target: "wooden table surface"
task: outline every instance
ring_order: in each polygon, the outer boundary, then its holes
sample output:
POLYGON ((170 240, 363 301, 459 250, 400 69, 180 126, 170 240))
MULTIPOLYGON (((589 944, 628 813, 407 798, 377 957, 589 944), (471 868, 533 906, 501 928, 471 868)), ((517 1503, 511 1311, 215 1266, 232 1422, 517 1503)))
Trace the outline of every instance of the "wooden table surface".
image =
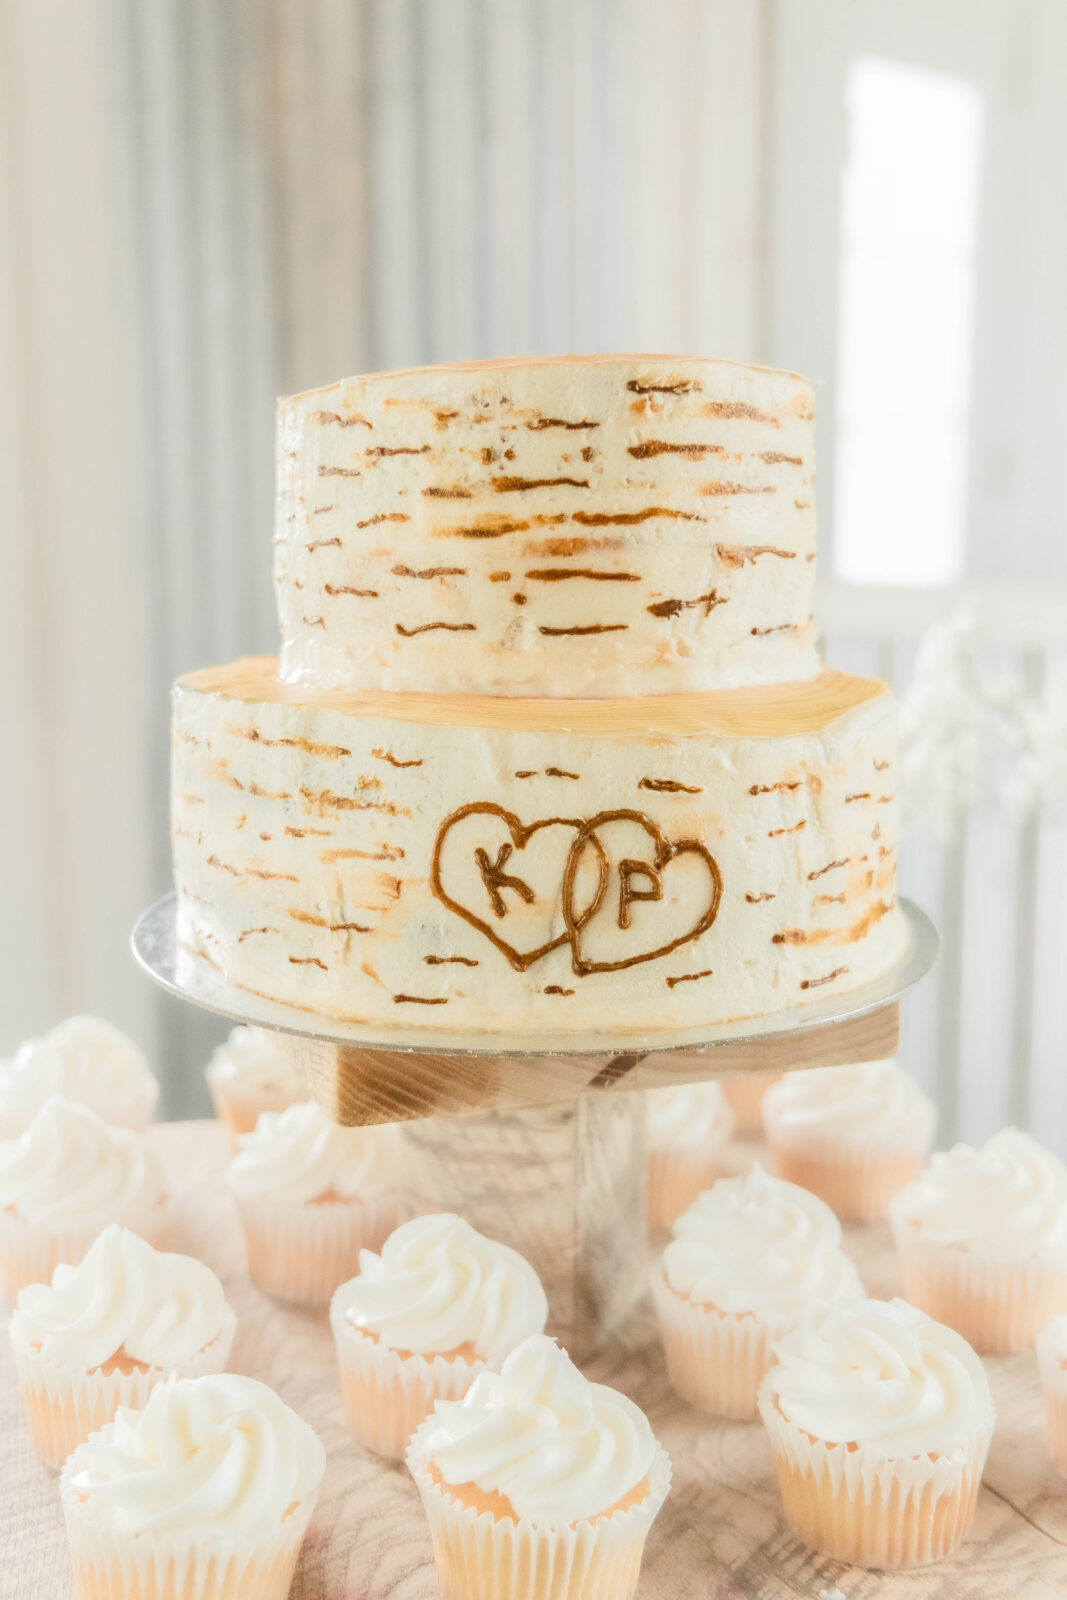
MULTIPOLYGON (((810 1555, 783 1523, 770 1453, 760 1425, 721 1423, 697 1414, 676 1399, 669 1387, 651 1313, 645 1303, 585 1368, 590 1376, 624 1390, 643 1406, 675 1465, 673 1490, 649 1537, 638 1600, 836 1600, 835 1587, 846 1600, 1039 1600, 1067 1596, 1067 1492, 1047 1462, 1035 1359, 1030 1355, 991 1360, 988 1364, 998 1410, 998 1426, 971 1536, 955 1560, 897 1576, 871 1573, 810 1555)), ((235 1214, 219 1179, 225 1155, 222 1133, 214 1123, 160 1125, 149 1135, 171 1174, 176 1201, 171 1247, 202 1257, 219 1273, 240 1321, 231 1365, 272 1385, 321 1435, 330 1465, 292 1591, 292 1600, 433 1600, 438 1596, 428 1534, 415 1489, 404 1467, 387 1467, 360 1449, 345 1430, 326 1315, 278 1306, 248 1284, 235 1214)), ((7 1339, 0 1350, 0 1595, 7 1600, 65 1600, 72 1588, 54 1475, 35 1459, 23 1421, 7 1339)), ((887 1232, 881 1226, 850 1230, 847 1240, 870 1292, 887 1297, 899 1288, 887 1232)), ((752 1159, 753 1145, 735 1150, 738 1169, 752 1159)))

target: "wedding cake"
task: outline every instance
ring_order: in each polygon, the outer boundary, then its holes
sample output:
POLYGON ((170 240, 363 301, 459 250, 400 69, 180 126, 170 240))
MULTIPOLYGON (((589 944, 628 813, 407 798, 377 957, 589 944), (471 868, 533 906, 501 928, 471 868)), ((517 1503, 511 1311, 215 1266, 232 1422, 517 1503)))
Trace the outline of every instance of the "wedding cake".
POLYGON ((489 1033, 675 1029, 781 1012, 870 982, 901 958, 906 934, 895 902, 897 713, 886 685, 822 668, 812 622, 815 534, 812 388, 796 375, 713 360, 625 356, 473 363, 353 378, 279 403, 275 578, 282 654, 191 673, 175 686, 172 832, 183 961, 208 964, 228 985, 330 1018, 489 1033))

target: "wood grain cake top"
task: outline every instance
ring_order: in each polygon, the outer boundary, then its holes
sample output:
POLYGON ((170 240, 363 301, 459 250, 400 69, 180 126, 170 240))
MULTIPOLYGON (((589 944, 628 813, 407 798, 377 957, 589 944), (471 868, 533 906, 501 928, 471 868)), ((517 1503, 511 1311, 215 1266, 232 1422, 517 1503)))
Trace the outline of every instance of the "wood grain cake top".
POLYGON ((179 689, 206 695, 215 694, 242 701, 302 705, 340 712, 348 716, 437 725, 589 735, 718 735, 757 738, 779 738, 821 732, 845 715, 889 692, 881 680, 828 670, 811 680, 702 693, 602 699, 531 698, 512 696, 440 695, 418 692, 319 690, 279 679, 276 657, 247 657, 227 665, 201 669, 179 679, 179 689))

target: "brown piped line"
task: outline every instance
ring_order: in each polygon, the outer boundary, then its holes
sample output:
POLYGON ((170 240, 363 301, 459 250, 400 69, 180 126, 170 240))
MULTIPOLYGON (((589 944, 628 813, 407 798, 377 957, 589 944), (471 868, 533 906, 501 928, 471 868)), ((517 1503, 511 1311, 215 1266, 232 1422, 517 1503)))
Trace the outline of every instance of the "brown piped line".
POLYGON ((318 477, 334 477, 357 478, 361 475, 361 469, 355 468, 349 468, 319 464, 318 469, 318 477))
POLYGON ((325 514, 334 510, 336 505, 330 504, 313 508, 311 515, 316 515, 325 514))
POLYGON ((685 443, 674 443, 662 440, 648 440, 635 445, 627 447, 627 452, 636 459, 646 459, 653 458, 666 454, 673 454, 697 459, 701 459, 710 454, 725 454, 724 447, 717 444, 685 443))
POLYGON ((783 827, 769 831, 768 836, 772 838, 786 834, 794 833, 803 829, 806 827, 806 819, 801 819, 798 823, 790 827, 783 827))
POLYGON ((575 990, 565 988, 560 985, 553 984, 545 987, 543 991, 546 995, 573 996, 575 990))
POLYGON ((536 769, 531 769, 527 770, 521 770, 515 772, 514 776, 519 779, 524 779, 538 774, 537 773, 536 769))
POLYGON ((883 771, 888 769, 891 764, 889 761, 880 761, 876 759, 873 759, 873 766, 876 771, 883 771))
POLYGON ((494 571, 489 574, 489 581, 495 583, 499 582, 510 581, 511 577, 510 571, 501 569, 494 571))
POLYGON ((780 425, 778 419, 760 411, 749 403, 740 402, 710 401, 704 404, 701 409, 704 414, 711 417, 727 419, 747 419, 765 422, 777 427, 780 425))
POLYGON ((749 633, 753 636, 767 636, 782 631, 797 631, 799 625, 795 624, 783 624, 765 628, 752 627, 749 633))
POLYGON ((421 489, 422 496, 429 498, 450 499, 471 499, 471 491, 460 488, 448 488, 432 486, 421 489))
POLYGON ((814 898, 814 905, 845 904, 847 897, 845 893, 835 895, 820 894, 814 898))
POLYGON ((480 963, 475 959, 457 955, 453 956, 425 955, 423 959, 424 963, 432 966, 448 964, 459 964, 471 968, 477 967, 480 963))
POLYGON ((859 792, 850 794, 844 796, 844 803, 851 803, 860 800, 870 800, 872 797, 870 792, 859 792))
POLYGON ((672 989, 677 985, 685 982, 697 980, 713 974, 713 969, 706 969, 700 972, 673 976, 668 976, 665 980, 668 987, 672 989))
POLYGON ((422 580, 451 575, 467 575, 467 569, 455 567, 434 567, 423 569, 413 569, 404 565, 395 565, 391 570, 394 575, 422 580))
POLYGON ((529 521, 511 520, 504 519, 490 523, 479 523, 447 530, 448 532, 460 537, 469 538, 497 538, 513 532, 526 531, 531 525, 529 521))
POLYGON ((701 486, 698 492, 704 496, 713 497, 729 497, 741 495, 772 494, 777 492, 777 487, 773 485, 749 486, 726 480, 713 480, 701 486))
POLYGON ((372 757, 382 760, 398 769, 403 769, 422 766, 423 762, 422 757, 406 761, 397 759, 391 752, 377 748, 371 751, 372 757))
POLYGON ((227 872, 236 877, 240 877, 241 873, 237 868, 220 860, 216 855, 212 854, 207 857, 207 864, 227 872))
POLYGON ((390 802, 368 800, 335 794, 327 789, 317 792, 302 787, 299 792, 306 805, 318 807, 320 814, 327 810, 341 811, 346 810, 371 810, 380 811, 393 816, 411 814, 403 809, 399 809, 390 802))
POLYGON ((621 512, 615 513, 578 511, 573 514, 571 520, 579 525, 594 527, 614 525, 628 526, 640 524, 652 518, 665 518, 693 521, 706 520, 698 514, 660 506, 654 506, 633 512, 621 512))
POLYGON ((546 625, 539 625, 539 631, 542 635, 551 637, 564 636, 583 636, 627 630, 628 624, 595 624, 558 627, 546 625))
MULTIPOLYGON (((799 511, 805 511, 811 508, 811 503, 795 499, 793 507, 799 511)), ((814 560, 814 555, 810 555, 805 559, 814 560)))
POLYGON ((821 868, 808 873, 808 881, 814 881, 834 869, 849 865, 849 858, 834 860, 821 868))
POLYGON ((364 416, 357 414, 346 416, 330 411, 320 410, 310 414, 309 420, 314 424, 323 425, 333 424, 345 428, 360 425, 373 431, 373 425, 364 416))
POLYGON ((800 780, 789 782, 782 780, 776 783, 767 785, 752 784, 748 792, 752 796, 779 791, 794 791, 800 787, 800 780))
POLYGON ((718 597, 717 590, 713 589, 702 595, 688 600, 674 598, 655 603, 645 608, 649 614, 658 618, 670 618, 678 615, 684 610, 704 606, 706 618, 716 606, 728 603, 728 597, 718 597))
POLYGON ((333 864, 341 860, 358 859, 376 862, 390 862, 404 857, 403 847, 384 845, 376 852, 362 850, 352 847, 322 850, 318 858, 322 864, 333 864))
POLYGON ((454 623, 439 621, 408 628, 400 623, 395 624, 395 632, 404 637, 413 637, 424 632, 441 630, 448 631, 476 631, 476 625, 472 623, 454 623))
POLYGON ((326 972, 329 970, 326 964, 318 958, 298 958, 290 955, 288 959, 291 964, 299 964, 314 965, 326 972))
POLYGON ((806 979, 801 981, 800 988, 806 990, 824 985, 849 972, 848 967, 838 967, 828 974, 817 979, 806 979))
POLYGON ((262 880, 273 881, 287 881, 296 883, 300 880, 294 875, 283 873, 279 873, 257 868, 248 868, 248 874, 262 880))
POLYGON ((796 559, 796 552, 768 545, 742 546, 717 543, 715 547, 718 557, 727 566, 739 569, 749 563, 754 564, 761 555, 770 555, 783 559, 796 559))
POLYGON ((803 458, 789 455, 775 451, 761 452, 760 459, 767 464, 778 464, 783 463, 798 466, 803 466, 803 458))
POLYGON ((326 625, 324 619, 321 615, 317 617, 302 616, 302 620, 305 625, 309 627, 316 626, 323 628, 325 630, 326 625))
POLYGON ((372 931, 369 926, 347 921, 333 922, 310 913, 288 908, 285 914, 291 919, 300 923, 320 927, 330 931, 337 931, 367 933, 372 931))
POLYGON ((285 828, 286 835, 299 838, 302 838, 308 835, 324 837, 331 837, 331 830, 321 830, 314 828, 298 828, 288 825, 285 828))
POLYGON ((330 744, 314 742, 298 736, 267 738, 257 728, 244 728, 232 724, 227 731, 231 734, 268 747, 291 747, 298 748, 312 755, 328 758, 348 757, 352 753, 348 748, 330 744))
POLYGON ((656 393, 674 395, 681 395, 693 392, 700 392, 702 386, 695 380, 681 380, 673 385, 643 384, 640 380, 632 379, 627 382, 626 387, 629 392, 644 395, 656 393))
POLYGON ((376 458, 406 455, 420 455, 429 452, 431 447, 426 444, 420 447, 371 447, 364 451, 365 456, 376 458))
POLYGON ((667 779, 659 779, 644 777, 639 781, 638 788, 660 793, 677 793, 698 794, 704 791, 699 786, 689 786, 678 781, 667 779))
POLYGON ((580 779, 580 775, 560 769, 554 766, 550 766, 545 769, 545 775, 555 777, 571 779, 576 781, 580 779))
POLYGON ((559 428, 570 431, 577 431, 595 429, 599 428, 600 423, 589 419, 574 421, 552 417, 540 417, 533 421, 527 421, 526 426, 529 431, 540 431, 559 428))
POLYGON ((362 529, 387 522, 405 523, 411 520, 407 514, 396 512, 391 513, 379 513, 367 519, 357 522, 356 529, 362 529))
POLYGON ((564 581, 575 578, 609 582, 627 582, 640 581, 640 575, 627 572, 604 571, 590 568, 571 569, 565 568, 542 568, 527 571, 525 577, 529 580, 549 583, 564 581))
POLYGON ((281 931, 275 928, 266 926, 262 927, 245 930, 238 936, 238 945, 247 938, 256 935, 278 934, 281 931))
POLYGON ((746 891, 745 900, 752 905, 776 898, 774 892, 765 891, 754 895, 746 891))
POLYGON ((310 542, 305 546, 305 550, 309 553, 314 553, 317 549, 327 547, 340 547, 342 543, 340 537, 336 536, 328 539, 310 542))
POLYGON ((447 997, 423 997, 415 996, 404 993, 397 993, 392 996, 394 1003, 413 1003, 433 1006, 447 1004, 447 997))
POLYGON ((490 480, 492 488, 498 493, 522 492, 546 487, 565 486, 584 488, 590 488, 589 480, 564 476, 549 478, 535 478, 529 479, 516 476, 504 476, 490 480))
POLYGON ((891 795, 885 795, 877 797, 876 804, 881 805, 892 803, 896 798, 895 793, 891 795))

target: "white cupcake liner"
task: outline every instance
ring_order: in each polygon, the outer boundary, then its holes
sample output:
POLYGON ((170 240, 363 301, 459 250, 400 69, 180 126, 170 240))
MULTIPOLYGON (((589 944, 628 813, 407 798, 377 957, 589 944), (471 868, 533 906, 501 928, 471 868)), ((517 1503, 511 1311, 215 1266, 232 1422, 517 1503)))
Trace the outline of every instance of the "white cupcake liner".
POLYGON ((678 1147, 648 1150, 646 1161, 646 1191, 648 1228, 651 1233, 664 1232, 693 1203, 700 1193, 711 1187, 723 1173, 722 1155, 724 1146, 691 1148, 678 1147))
POLYGON ((150 1243, 158 1247, 165 1234, 169 1216, 168 1202, 165 1196, 135 1214, 126 1213, 90 1227, 69 1226, 63 1229, 50 1231, 25 1221, 10 1209, 0 1210, 0 1287, 9 1306, 14 1306, 19 1289, 33 1283, 50 1284, 54 1268, 60 1264, 78 1265, 108 1222, 117 1221, 150 1243))
POLYGON ((631 1600, 637 1585, 645 1540, 671 1485, 671 1463, 665 1451, 659 1446, 648 1474, 649 1492, 640 1503, 609 1515, 558 1526, 537 1525, 525 1518, 500 1517, 465 1505, 432 1477, 423 1442, 434 1425, 432 1417, 414 1434, 406 1458, 429 1521, 442 1600, 631 1600))
POLYGON ((672 1291, 661 1268, 657 1266, 652 1276, 652 1292, 664 1346, 668 1375, 677 1395, 701 1411, 736 1420, 753 1420, 757 1417, 759 1387, 772 1359, 773 1343, 793 1325, 793 1320, 764 1320, 751 1315, 742 1315, 699 1304, 672 1291))
POLYGON ((843 1221, 869 1221, 884 1218, 893 1195, 918 1178, 927 1153, 929 1141, 894 1144, 873 1141, 833 1141, 813 1134, 810 1138, 784 1138, 768 1124, 767 1138, 775 1175, 804 1187, 825 1201, 843 1221))
POLYGON ((265 1112, 281 1113, 302 1097, 299 1092, 288 1092, 281 1088, 243 1089, 233 1084, 215 1080, 207 1073, 206 1080, 217 1117, 226 1127, 232 1149, 236 1149, 237 1136, 254 1131, 259 1116, 265 1112))
POLYGON ((921 1223, 916 1227, 891 1209, 890 1216, 907 1300, 939 1321, 955 1329, 980 1353, 993 1354, 1017 1352, 1033 1348, 1039 1332, 1053 1317, 1067 1312, 1067 1261, 1032 1256, 1011 1260, 992 1258, 978 1252, 933 1241, 923 1236, 921 1223))
POLYGON ((227 1305, 222 1327, 211 1341, 186 1361, 164 1368, 155 1366, 131 1372, 83 1370, 52 1360, 27 1341, 16 1315, 9 1328, 22 1400, 37 1453, 48 1465, 58 1469, 81 1441, 113 1419, 119 1406, 142 1410, 154 1386, 174 1374, 184 1379, 225 1371, 236 1328, 236 1316, 227 1305))
POLYGON ((321 1304, 329 1302, 338 1287, 358 1273, 360 1249, 380 1250, 387 1237, 409 1214, 399 1191, 389 1191, 353 1199, 283 1205, 263 1198, 236 1197, 245 1238, 250 1279, 264 1292, 287 1301, 321 1304))
POLYGON ((460 1400, 487 1363, 479 1358, 472 1362, 414 1353, 404 1356, 359 1332, 348 1322, 338 1295, 331 1304, 330 1319, 337 1353, 342 1390, 349 1427, 360 1444, 377 1455, 402 1461, 413 1433, 432 1411, 437 1400, 460 1400))
POLYGON ((309 1495, 289 1510, 277 1530, 257 1540, 191 1533, 185 1536, 128 1533, 98 1522, 71 1484, 71 1476, 78 1463, 77 1452, 60 1473, 59 1488, 74 1570, 75 1592, 80 1600, 208 1600, 287 1600, 301 1546, 318 1496, 309 1495))
POLYGON ((972 1520, 978 1488, 992 1434, 992 1417, 981 1419, 950 1453, 892 1458, 861 1442, 855 1449, 814 1439, 784 1416, 766 1379, 760 1393, 759 1409, 774 1452, 786 1518, 798 1536, 819 1553, 864 1567, 894 1569, 925 1565, 946 1557, 963 1541, 972 1520))

